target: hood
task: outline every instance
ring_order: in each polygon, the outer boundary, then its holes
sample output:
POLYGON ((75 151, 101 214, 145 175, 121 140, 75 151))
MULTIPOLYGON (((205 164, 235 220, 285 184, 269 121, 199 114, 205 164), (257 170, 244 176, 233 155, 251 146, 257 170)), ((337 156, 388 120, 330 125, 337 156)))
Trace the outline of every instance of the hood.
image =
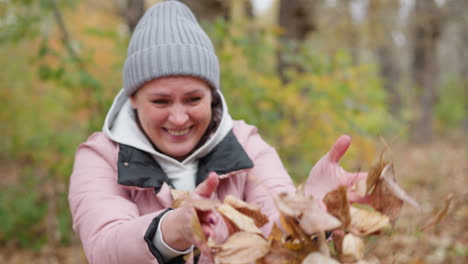
POLYGON ((103 132, 112 140, 121 144, 127 145, 151 154, 158 162, 166 164, 172 167, 185 167, 208 154, 229 132, 232 128, 232 119, 228 113, 228 109, 224 98, 221 92, 217 90, 222 102, 222 116, 221 121, 217 129, 206 142, 188 157, 181 162, 154 149, 151 143, 144 133, 140 129, 136 121, 136 117, 131 105, 130 99, 122 89, 114 99, 113 103, 106 116, 103 128, 103 132))

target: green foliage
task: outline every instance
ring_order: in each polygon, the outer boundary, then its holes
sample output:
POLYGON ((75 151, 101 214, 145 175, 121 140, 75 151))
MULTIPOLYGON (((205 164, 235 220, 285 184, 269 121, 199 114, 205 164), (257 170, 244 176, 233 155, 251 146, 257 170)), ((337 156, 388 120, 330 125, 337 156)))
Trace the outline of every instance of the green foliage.
MULTIPOLYGON (((21 184, 0 187, 0 211, 4 222, 0 230, 0 245, 7 245, 31 248, 39 248, 46 243, 69 243, 73 235, 71 227, 71 219, 66 198, 66 187, 72 169, 74 153, 77 147, 93 131, 100 130, 106 111, 113 99, 112 95, 118 90, 115 85, 103 86, 104 82, 112 83, 113 75, 96 77, 90 70, 96 63, 90 51, 82 48, 79 53, 71 51, 69 46, 53 34, 54 29, 50 1, 17 1, 6 7, 0 5, 0 10, 9 12, 14 18, 15 28, 0 27, 0 66, 3 70, 0 75, 0 96, 8 100, 0 100, 0 131, 2 138, 8 139, 0 141, 0 161, 14 161, 19 168, 21 184), (38 182, 47 186, 58 186, 51 195, 55 196, 56 215, 48 216, 43 190, 37 186, 38 182), (52 237, 45 232, 44 223, 47 219, 56 219, 58 228, 58 237, 52 237), (25 16, 27 9, 31 17, 25 16), (26 186, 22 181, 29 182, 26 186), (51 238, 59 241, 49 241, 51 238)), ((74 1, 58 1, 61 6, 72 5, 74 1)), ((116 47, 124 42, 120 39, 116 40, 116 47)))
POLYGON ((41 198, 40 189, 37 188, 37 181, 32 180, 34 178, 30 178, 21 184, 0 192, 0 222, 0 245, 3 247, 17 244, 22 247, 37 249, 44 245, 47 241, 46 229, 44 223, 47 211, 47 205, 41 198))
POLYGON ((467 117, 468 105, 468 97, 466 96, 466 92, 468 87, 468 83, 464 83, 460 80, 453 79, 448 81, 441 87, 441 91, 439 97, 439 101, 436 107, 436 115, 438 122, 439 130, 443 131, 443 130, 459 128, 460 126, 467 117))

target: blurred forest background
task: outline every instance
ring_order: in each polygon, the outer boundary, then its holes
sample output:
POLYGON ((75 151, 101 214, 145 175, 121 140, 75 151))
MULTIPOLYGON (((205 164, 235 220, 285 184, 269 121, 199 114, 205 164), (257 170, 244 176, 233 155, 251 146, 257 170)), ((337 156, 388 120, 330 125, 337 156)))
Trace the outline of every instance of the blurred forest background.
MULTIPOLYGON (((381 239, 370 251, 380 257, 383 263, 464 263, 468 257, 467 157, 468 105, 468 0, 272 0, 268 8, 258 8, 261 1, 235 0, 185 0, 197 16, 213 41, 221 63, 222 89, 233 117, 256 125, 265 139, 277 149, 286 167, 298 184, 304 180, 313 164, 324 154, 340 134, 347 133, 353 137, 353 144, 342 165, 349 170, 367 170, 385 148, 380 137, 385 139, 391 151, 386 152, 395 163, 399 181, 422 205, 422 212, 416 213, 409 208, 404 209, 394 233, 381 239), (451 192, 455 200, 441 226, 428 233, 421 232, 417 227, 443 204, 444 197, 451 192)), ((0 211, 0 263, 86 263, 79 242, 72 231, 66 196, 75 150, 92 132, 100 130, 106 113, 122 84, 122 67, 129 38, 144 10, 158 1, 130 0, 0 0, 0 211)))

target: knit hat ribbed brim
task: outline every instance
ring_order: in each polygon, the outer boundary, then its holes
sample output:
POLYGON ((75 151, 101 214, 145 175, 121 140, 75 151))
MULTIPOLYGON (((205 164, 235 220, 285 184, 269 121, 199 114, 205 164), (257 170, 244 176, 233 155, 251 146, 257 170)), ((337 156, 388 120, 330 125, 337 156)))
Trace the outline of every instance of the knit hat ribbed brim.
POLYGON ((184 75, 197 77, 205 81, 214 88, 219 89, 219 63, 211 41, 197 21, 194 15, 187 6, 177 1, 167 1, 156 4, 148 9, 139 22, 131 38, 128 50, 128 55, 124 65, 124 87, 126 94, 131 97, 144 83, 157 78, 167 76, 184 75))

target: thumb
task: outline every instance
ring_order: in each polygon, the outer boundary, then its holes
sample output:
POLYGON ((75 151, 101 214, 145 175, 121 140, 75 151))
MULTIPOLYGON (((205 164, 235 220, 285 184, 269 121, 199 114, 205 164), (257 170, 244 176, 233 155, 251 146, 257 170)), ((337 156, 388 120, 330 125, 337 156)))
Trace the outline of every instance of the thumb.
POLYGON ((331 162, 333 162, 338 163, 341 158, 347 150, 349 147, 351 143, 351 137, 348 135, 344 135, 340 136, 331 149, 329 153, 329 158, 331 162))
POLYGON ((217 187, 218 187, 219 181, 218 175, 214 172, 211 172, 205 180, 205 181, 199 184, 194 191, 197 194, 205 198, 210 198, 211 194, 216 191, 217 187))

